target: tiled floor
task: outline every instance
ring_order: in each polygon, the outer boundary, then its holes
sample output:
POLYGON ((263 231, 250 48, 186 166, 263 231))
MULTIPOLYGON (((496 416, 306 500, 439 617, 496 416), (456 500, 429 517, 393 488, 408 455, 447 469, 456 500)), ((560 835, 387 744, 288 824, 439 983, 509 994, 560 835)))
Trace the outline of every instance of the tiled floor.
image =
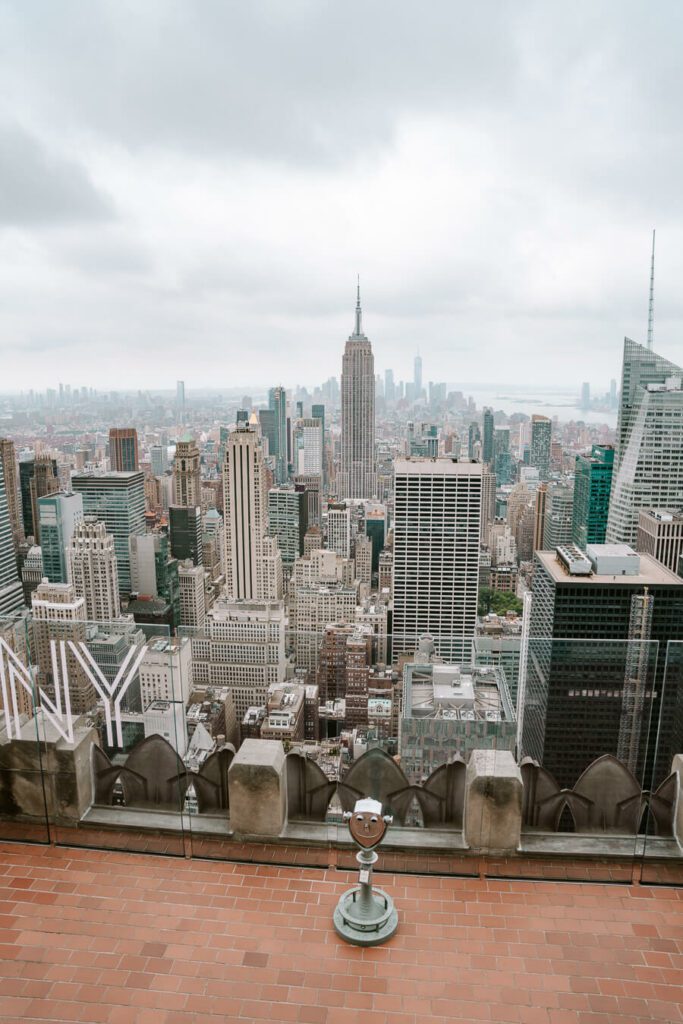
POLYGON ((182 860, 149 856, 0 844, 0 1020, 89 1021, 111 1024, 216 1024, 220 1021, 291 1021, 311 1024, 417 1024, 423 1021, 494 1021, 515 1024, 599 1024, 683 1021, 683 889, 383 875, 380 883, 393 895, 400 912, 400 932, 385 947, 363 950, 343 944, 331 929, 331 916, 339 893, 351 883, 348 873, 182 860))

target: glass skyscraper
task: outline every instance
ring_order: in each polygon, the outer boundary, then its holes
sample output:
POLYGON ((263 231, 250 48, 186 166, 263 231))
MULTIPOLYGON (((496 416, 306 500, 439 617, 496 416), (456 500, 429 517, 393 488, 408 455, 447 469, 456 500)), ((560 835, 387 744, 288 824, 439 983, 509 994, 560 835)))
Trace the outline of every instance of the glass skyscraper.
POLYGON ((131 586, 131 572, 129 542, 131 536, 145 534, 145 518, 144 473, 140 472, 120 472, 97 475, 93 473, 75 474, 72 478, 73 491, 82 495, 84 515, 94 516, 105 523, 108 533, 113 534, 118 565, 119 587, 122 594, 130 593, 131 586))
POLYGON ((574 502, 573 508, 572 539, 583 551, 587 544, 601 544, 605 542, 611 490, 614 459, 614 447, 607 445, 593 445, 591 455, 577 455, 575 465, 574 502))

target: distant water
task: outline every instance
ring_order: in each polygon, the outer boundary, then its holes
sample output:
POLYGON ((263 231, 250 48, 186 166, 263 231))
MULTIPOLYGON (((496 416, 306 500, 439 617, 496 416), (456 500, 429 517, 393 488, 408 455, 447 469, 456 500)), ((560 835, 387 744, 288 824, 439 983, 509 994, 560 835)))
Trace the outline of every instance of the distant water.
POLYGON ((582 410, 579 406, 577 389, 571 389, 522 387, 513 385, 493 385, 449 383, 448 390, 462 391, 466 398, 471 396, 480 410, 486 405, 510 415, 516 412, 530 416, 535 413, 551 417, 557 417, 560 422, 576 421, 581 420, 587 423, 603 423, 616 429, 617 411, 582 410))

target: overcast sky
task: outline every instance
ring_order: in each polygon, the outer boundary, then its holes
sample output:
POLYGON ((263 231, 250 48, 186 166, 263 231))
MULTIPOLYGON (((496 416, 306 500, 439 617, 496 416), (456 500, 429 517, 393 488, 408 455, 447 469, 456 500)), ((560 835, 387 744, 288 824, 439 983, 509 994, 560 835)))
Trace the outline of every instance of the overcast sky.
POLYGON ((343 345, 353 326, 356 274, 360 273, 366 334, 372 340, 378 372, 392 366, 398 378, 412 375, 412 356, 419 346, 426 380, 606 384, 620 369, 623 335, 645 341, 651 230, 657 228, 655 348, 673 361, 683 361, 683 144, 681 136, 683 5, 679 0, 552 3, 373 0, 0 0, 0 389, 55 386, 166 387, 182 376, 191 387, 313 383, 340 372, 343 345))

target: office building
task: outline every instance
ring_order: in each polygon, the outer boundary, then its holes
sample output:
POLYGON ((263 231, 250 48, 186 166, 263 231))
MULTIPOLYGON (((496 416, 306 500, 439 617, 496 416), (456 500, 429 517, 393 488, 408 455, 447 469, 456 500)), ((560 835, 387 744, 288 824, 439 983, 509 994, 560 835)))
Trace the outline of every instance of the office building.
POLYGON ((16 459, 14 442, 8 439, 0 438, 0 462, 2 466, 5 493, 15 553, 15 556, 24 537, 22 514, 18 482, 18 467, 16 459))
POLYGON ((285 388, 279 386, 270 389, 268 395, 269 409, 273 414, 273 430, 272 435, 269 439, 269 454, 275 458, 275 479, 277 484, 284 484, 288 478, 288 447, 287 424, 287 397, 285 388))
POLYGON ((283 602, 259 602, 218 600, 205 618, 204 636, 192 637, 193 678, 196 687, 229 688, 235 707, 237 720, 241 722, 249 708, 265 706, 268 689, 273 683, 284 683, 287 663, 285 655, 285 615, 283 602))
POLYGON ((44 574, 51 583, 69 583, 69 565, 68 554, 74 531, 83 518, 83 500, 81 494, 67 493, 58 493, 38 498, 38 513, 42 558, 44 574))
POLYGON ((552 423, 548 417, 534 414, 531 419, 531 435, 529 459, 529 465, 538 469, 540 481, 545 481, 549 480, 550 466, 552 423))
POLYGON ((170 506, 168 511, 169 515, 169 538, 172 557, 176 558, 182 561, 189 559, 196 565, 201 565, 203 561, 203 550, 202 537, 203 531, 201 506, 170 506))
POLYGON ((415 399, 419 399, 422 394, 422 359, 419 354, 414 357, 414 395, 415 399))
MULTIPOLYGON (((49 693, 54 693, 54 682, 51 641, 71 641, 75 643, 84 643, 86 639, 86 624, 85 603, 83 597, 78 597, 72 584, 43 582, 38 585, 32 596, 33 642, 30 653, 31 663, 37 665, 40 684, 49 693)), ((66 664, 71 710, 75 714, 85 713, 94 707, 97 699, 95 690, 82 667, 67 644, 64 654, 66 664)))
POLYGON ((106 532, 113 535, 118 569, 120 594, 127 594, 131 591, 130 538, 145 534, 145 519, 144 474, 139 471, 126 473, 111 473, 99 475, 91 472, 76 474, 71 478, 74 492, 82 495, 84 515, 91 516, 105 524, 106 532))
POLYGON ((226 574, 226 594, 231 600, 268 601, 281 599, 283 586, 282 560, 276 539, 268 536, 268 502, 263 452, 258 434, 250 427, 239 427, 229 435, 223 471, 224 519, 226 574))
POLYGON ((324 447, 323 439, 324 437, 322 421, 316 418, 305 418, 300 420, 299 427, 301 439, 301 446, 298 453, 297 468, 297 473, 322 477, 324 461, 323 459, 324 447))
POLYGON ((296 485, 271 488, 268 493, 268 518, 270 535, 276 538, 281 556, 284 576, 288 580, 296 558, 303 554, 304 537, 308 526, 308 495, 303 485, 296 485))
POLYGON ((16 556, 14 545, 12 525, 8 505, 4 474, 4 461, 0 459, 0 617, 22 609, 24 602, 22 584, 18 576, 16 556))
POLYGON ((40 539, 38 515, 38 499, 43 496, 54 493, 59 490, 57 462, 48 456, 36 456, 35 458, 21 461, 19 465, 21 500, 24 533, 25 537, 33 536, 37 543, 40 539))
POLYGON ((178 571, 178 560, 171 557, 168 536, 162 533, 152 533, 130 537, 131 590, 142 603, 137 606, 138 617, 135 621, 154 623, 166 623, 174 630, 180 623, 180 601, 178 571), (155 607, 144 604, 145 600, 158 602, 155 607))
POLYGON ((482 456, 483 462, 491 466, 493 465, 494 451, 494 418, 492 409, 485 407, 483 415, 483 429, 482 456))
POLYGON ((111 428, 109 434, 109 453, 111 470, 117 472, 134 472, 139 470, 139 460, 137 431, 133 428, 111 428))
POLYGON ((482 464, 440 458, 435 460, 395 460, 395 507, 393 557, 393 625, 394 655, 415 650, 418 637, 425 633, 433 634, 440 656, 465 663, 470 660, 477 615, 482 487, 482 464))
POLYGON ((177 443, 173 467, 174 495, 174 503, 179 506, 194 507, 201 505, 201 485, 200 452, 194 439, 191 435, 187 434, 177 443))
POLYGON ((683 511, 660 509, 640 510, 636 548, 638 552, 648 554, 673 572, 679 573, 680 560, 683 555, 683 511))
POLYGON ((348 559, 351 555, 351 519, 350 508, 343 502, 338 503, 330 502, 328 506, 327 519, 327 547, 343 558, 348 559))
POLYGON ((580 548, 584 550, 588 544, 600 544, 605 543, 611 490, 614 459, 614 448, 609 445, 592 445, 591 455, 577 455, 575 465, 574 495, 572 529, 572 541, 580 548))
POLYGON ((515 715, 504 674, 496 666, 476 666, 439 662, 433 637, 425 636, 419 640, 415 659, 404 664, 401 721, 399 730, 401 767, 412 784, 419 784, 458 753, 465 761, 472 750, 514 751, 517 731, 515 715))
POLYGON ((370 585, 372 578, 372 540, 364 534, 361 534, 356 537, 354 549, 355 571, 356 579, 361 583, 370 585))
POLYGON ((638 555, 627 545, 589 545, 586 554, 572 546, 552 551, 536 552, 526 682, 520 705, 522 755, 536 758, 562 785, 571 787, 594 759, 607 753, 621 758, 647 788, 651 788, 650 767, 656 752, 656 780, 661 781, 670 771, 671 759, 683 744, 680 685, 675 673, 669 673, 664 687, 668 641, 683 641, 683 580, 648 555, 638 555))
POLYGON ((572 486, 555 483, 548 488, 545 500, 545 515, 543 529, 543 550, 552 550, 561 545, 571 544, 572 540, 574 491, 572 486))
POLYGON ((178 562, 178 574, 180 601, 180 626, 200 630, 204 627, 206 612, 204 572, 203 567, 194 565, 191 559, 178 562))
POLYGON ((184 710, 193 688, 193 674, 191 640, 187 637, 159 638, 148 640, 139 672, 141 698, 143 710, 155 701, 160 700, 180 703, 184 710))
POLYGON ((374 359, 370 342, 363 332, 360 292, 358 288, 354 331, 346 343, 342 366, 341 389, 342 420, 341 433, 341 462, 338 478, 338 497, 343 498, 372 498, 375 494, 377 485, 375 459, 375 390, 374 359))
POLYGON ((120 616, 118 569, 114 538, 106 529, 105 524, 93 517, 87 517, 75 525, 69 545, 68 552, 70 578, 77 596, 85 601, 85 618, 90 621, 108 622, 120 616))
POLYGON ((151 445, 150 451, 151 467, 152 474, 156 477, 160 477, 164 475, 169 468, 168 459, 168 450, 165 444, 151 445))
POLYGON ((494 429, 493 440, 493 466, 498 487, 514 483, 516 470, 512 454, 510 450, 510 428, 503 426, 499 426, 494 429))
POLYGON ((36 545, 32 545, 28 549, 22 563, 21 572, 21 580, 24 598, 24 603, 27 607, 31 607, 31 596, 41 582, 44 578, 42 554, 40 546, 36 545))
POLYGON ((614 470, 606 539, 610 543, 636 544, 639 513, 641 509, 660 508, 683 509, 683 390, 681 386, 683 369, 630 339, 625 339, 614 470))

